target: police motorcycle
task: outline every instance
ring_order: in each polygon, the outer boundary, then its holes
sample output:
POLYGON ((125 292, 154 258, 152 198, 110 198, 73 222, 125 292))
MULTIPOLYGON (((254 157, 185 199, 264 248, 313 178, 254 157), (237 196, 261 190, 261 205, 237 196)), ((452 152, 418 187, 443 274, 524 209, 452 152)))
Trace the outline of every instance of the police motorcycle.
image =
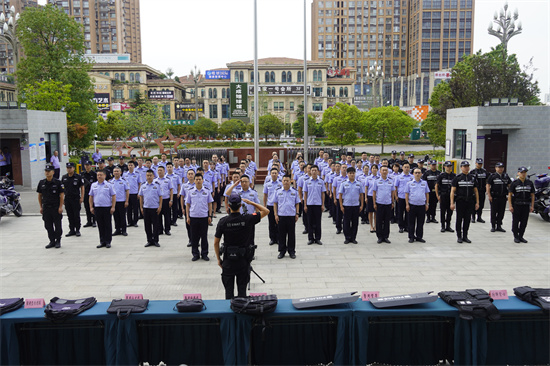
MULTIPOLYGON (((535 192, 534 213, 539 214, 542 218, 544 220, 548 222, 550 221, 550 176, 546 173, 535 176, 538 178, 534 182, 535 192)), ((536 175, 534 174, 529 176, 536 175)))
POLYGON ((9 173, 5 176, 0 177, 0 217, 7 215, 13 212, 15 216, 19 217, 23 215, 22 207, 20 201, 20 195, 15 189, 13 183, 15 182, 9 178, 9 173))

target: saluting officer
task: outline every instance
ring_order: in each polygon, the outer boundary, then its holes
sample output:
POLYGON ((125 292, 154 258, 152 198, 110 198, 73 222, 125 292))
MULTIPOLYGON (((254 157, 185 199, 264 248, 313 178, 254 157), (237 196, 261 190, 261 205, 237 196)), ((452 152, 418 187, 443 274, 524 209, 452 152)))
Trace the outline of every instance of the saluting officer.
POLYGON ((114 178, 109 182, 112 184, 115 191, 116 197, 115 211, 113 215, 115 223, 115 230, 112 235, 113 236, 122 235, 127 237, 126 210, 127 206, 128 208, 129 194, 129 185, 127 181, 122 177, 122 172, 121 168, 117 166, 114 170, 114 178))
POLYGON ((502 221, 504 217, 506 206, 508 191, 511 181, 510 177, 504 171, 504 164, 501 162, 497 162, 495 167, 496 172, 490 175, 487 180, 486 191, 487 191, 491 209, 491 232, 499 231, 500 232, 506 232, 506 230, 502 228, 502 221))
POLYGON ((321 238, 321 217, 324 210, 324 199, 326 188, 323 180, 317 176, 319 171, 317 165, 313 165, 311 168, 311 178, 304 183, 304 212, 306 212, 308 217, 308 245, 315 243, 322 245, 321 238))
POLYGON ((390 230, 390 222, 393 205, 395 186, 392 178, 388 177, 388 168, 383 166, 380 170, 381 172, 381 177, 374 182, 372 194, 373 194, 374 209, 376 212, 376 232, 378 239, 377 243, 380 244, 383 242, 390 244, 389 238, 390 230))
POLYGON ((80 231, 81 223, 80 216, 81 204, 84 198, 84 181, 82 177, 75 173, 75 163, 66 163, 67 174, 62 176, 61 181, 63 183, 65 196, 64 201, 66 211, 69 222, 69 233, 64 236, 68 237, 76 235, 77 237, 81 236, 80 231))
POLYGON ((37 186, 38 200, 40 207, 40 211, 44 222, 44 226, 48 233, 49 243, 45 248, 48 249, 53 247, 60 248, 60 242, 62 234, 62 217, 64 197, 64 188, 62 182, 54 177, 55 167, 51 164, 46 164, 45 169, 45 179, 42 179, 37 186))
POLYGON ((98 181, 93 183, 90 189, 90 195, 89 200, 92 213, 95 214, 97 226, 99 231, 100 243, 97 248, 105 247, 110 249, 112 238, 112 215, 115 211, 116 199, 116 194, 112 184, 104 180, 105 179, 107 171, 97 171, 97 177, 98 181))
POLYGON ((275 219, 278 225, 278 259, 282 259, 288 251, 290 258, 295 259, 296 257, 295 251, 296 241, 295 229, 299 216, 299 208, 300 200, 298 192, 293 188, 291 186, 291 178, 290 174, 286 174, 282 180, 282 188, 277 190, 273 202, 273 206, 275 219))
POLYGON ((476 169, 473 170, 472 173, 475 177, 477 181, 477 184, 479 196, 479 208, 475 210, 475 211, 472 215, 472 222, 475 222, 476 220, 475 216, 477 215, 477 222, 484 223, 486 222, 481 218, 482 214, 482 211, 484 207, 486 195, 486 186, 488 175, 487 171, 483 167, 483 158, 476 158, 476 169))
POLYGON ((364 201, 363 185, 355 179, 356 172, 354 167, 347 168, 347 174, 348 180, 339 185, 339 204, 343 214, 343 230, 345 238, 344 244, 350 244, 348 243, 358 244, 356 239, 359 219, 359 214, 363 207, 364 201))
POLYGON ((269 236, 270 240, 269 245, 273 245, 278 243, 278 233, 277 222, 275 219, 275 213, 273 208, 274 204, 274 198, 277 191, 282 187, 282 183, 278 178, 278 171, 276 168, 272 168, 270 172, 271 177, 270 181, 265 183, 263 191, 264 195, 263 201, 265 207, 271 211, 268 216, 269 226, 269 236))
POLYGON ((423 229, 426 211, 428 208, 429 196, 430 190, 427 182, 421 179, 422 172, 420 168, 415 168, 413 172, 414 176, 414 179, 408 182, 405 189, 406 209, 409 213, 408 231, 409 243, 413 243, 416 239, 417 242, 425 243, 423 236, 423 229))
MULTIPOLYGON (((445 161, 443 165, 444 165, 445 171, 438 176, 437 181, 435 188, 437 199, 440 203, 440 210, 441 232, 455 232, 450 226, 450 224, 453 212, 450 207, 451 200, 450 199, 451 190, 453 181, 456 176, 456 174, 452 172, 452 163, 449 161, 445 161)), ((431 203, 431 196, 430 201, 431 203)))
POLYGON ((534 211, 535 190, 533 182, 526 177, 528 169, 522 166, 523 167, 518 168, 518 179, 512 182, 509 189, 508 201, 509 203, 509 209, 512 213, 512 231, 514 235, 514 242, 517 243, 521 242, 525 243, 529 242, 523 237, 528 221, 529 213, 534 211))
POLYGON ((439 223, 435 218, 437 205, 438 200, 435 188, 438 178, 441 173, 437 168, 437 160, 430 160, 430 169, 424 172, 423 171, 422 179, 426 181, 430 190, 429 197, 429 205, 427 213, 426 223, 439 223))
POLYGON ((202 174, 198 173, 194 177, 195 187, 190 190, 186 198, 186 206, 187 222, 190 226, 191 232, 191 236, 192 252, 193 256, 192 261, 197 261, 201 256, 205 261, 209 261, 208 252, 208 227, 212 219, 212 206, 213 198, 210 191, 203 186, 203 178, 202 174), (198 247, 201 240, 201 249, 200 254, 198 247))
POLYGON ((251 240, 243 240, 243 238, 250 238, 254 226, 259 223, 262 218, 268 215, 269 210, 257 203, 244 199, 243 202, 254 207, 254 211, 259 210, 259 215, 257 212, 242 215, 240 212, 241 204, 241 197, 236 193, 232 193, 228 200, 231 213, 227 216, 220 219, 216 229, 214 245, 215 252, 219 265, 222 269, 221 279, 225 289, 225 299, 233 299, 234 293, 235 278, 237 285, 238 297, 246 297, 246 286, 249 281, 250 272, 249 271, 253 248, 250 245, 251 240), (222 262, 220 250, 220 242, 223 235, 224 239, 224 257, 222 262))
POLYGON ((147 183, 141 184, 139 192, 140 208, 144 218, 144 224, 147 240, 145 247, 152 246, 160 247, 159 240, 159 231, 158 227, 159 223, 159 216, 161 212, 163 201, 161 189, 160 185, 153 180, 155 179, 153 170, 149 170, 146 174, 147 183))
POLYGON ((84 181, 84 200, 83 200, 86 212, 87 220, 86 224, 82 227, 89 227, 91 226, 96 227, 95 218, 90 209, 89 199, 89 195, 91 184, 97 181, 97 176, 96 172, 91 169, 92 163, 91 161, 87 161, 84 166, 85 166, 85 170, 82 174, 84 181))
POLYGON ((129 194, 127 212, 127 222, 128 226, 138 227, 137 221, 138 222, 140 206, 138 195, 140 186, 143 182, 140 173, 135 171, 135 167, 136 163, 133 161, 128 161, 128 171, 123 173, 123 178, 128 182, 129 186, 129 194))
POLYGON ((453 179, 450 198, 451 200, 451 210, 456 209, 457 213, 456 224, 457 242, 460 243, 464 242, 471 243, 468 237, 468 233, 470 222, 473 212, 479 208, 479 196, 477 186, 477 181, 474 175, 469 172, 470 168, 470 165, 468 161, 462 161, 460 166, 462 173, 458 175, 453 179))

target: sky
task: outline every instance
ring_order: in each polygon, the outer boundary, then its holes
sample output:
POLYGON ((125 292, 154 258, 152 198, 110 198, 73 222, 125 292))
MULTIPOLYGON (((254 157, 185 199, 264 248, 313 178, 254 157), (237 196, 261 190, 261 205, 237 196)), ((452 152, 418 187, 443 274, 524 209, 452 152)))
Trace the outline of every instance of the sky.
MULTIPOLYGON (((142 51, 142 62, 162 72, 172 68, 178 76, 188 75, 191 69, 196 65, 203 74, 205 70, 224 67, 230 62, 252 60, 254 56, 254 0, 140 0, 142 51)), ((304 2, 300 0, 257 0, 258 12, 258 58, 285 57, 303 59, 304 51, 304 2)), ((523 25, 523 33, 512 38, 508 47, 510 52, 517 54, 521 66, 526 65, 532 57, 535 78, 539 83, 542 100, 545 93, 550 93, 550 8, 550 0, 509 0, 509 9, 519 11, 519 19, 523 25)), ((498 44, 498 38, 488 35, 487 28, 495 11, 499 11, 504 6, 505 0, 475 0, 474 37, 474 50, 488 51, 498 44)), ((311 0, 307 0, 307 58, 311 60, 311 24, 311 0)))

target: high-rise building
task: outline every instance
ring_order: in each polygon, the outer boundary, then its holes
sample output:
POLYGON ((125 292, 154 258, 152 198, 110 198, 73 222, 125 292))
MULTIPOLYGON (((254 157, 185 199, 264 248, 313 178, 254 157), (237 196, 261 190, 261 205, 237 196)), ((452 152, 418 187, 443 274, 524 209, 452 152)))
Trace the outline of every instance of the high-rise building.
MULTIPOLYGON (((328 61, 332 67, 338 69, 349 68, 357 70, 356 77, 356 94, 369 94, 374 81, 369 76, 370 66, 380 66, 379 76, 384 73, 382 78, 376 78, 376 83, 381 83, 380 88, 391 88, 393 82, 402 85, 420 83, 424 84, 423 76, 435 71, 443 70, 453 67, 463 56, 471 53, 473 38, 474 0, 404 0, 338 1, 312 0, 312 60, 328 61)), ((412 92, 403 89, 399 94, 412 92)))
POLYGON ((90 54, 112 53, 117 54, 130 54, 131 62, 142 63, 141 43, 140 12, 139 0, 50 0, 50 2, 62 8, 68 14, 84 26, 86 52, 90 54))
MULTIPOLYGON (((12 47, 5 42, 0 41, 0 72, 10 74, 14 74, 14 63, 12 47)), ((5 13, 6 19, 11 7, 13 6, 15 10, 15 14, 19 13, 20 14, 28 7, 37 7, 38 5, 37 0, 0 0, 0 13, 5 13)))

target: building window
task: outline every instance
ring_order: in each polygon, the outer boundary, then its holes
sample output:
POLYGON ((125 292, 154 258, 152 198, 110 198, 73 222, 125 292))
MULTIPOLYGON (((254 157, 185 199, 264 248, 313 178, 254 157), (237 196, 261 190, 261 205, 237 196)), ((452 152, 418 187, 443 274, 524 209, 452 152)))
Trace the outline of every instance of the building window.
POLYGON ((208 91, 208 96, 209 98, 213 98, 212 88, 209 88, 208 91))
POLYGON ((322 92, 323 88, 322 88, 317 87, 313 88, 313 93, 315 97, 320 97, 322 96, 322 92))
POLYGON ((466 130, 458 130, 454 129, 453 132, 454 147, 453 156, 455 158, 463 159, 465 158, 466 136, 466 130))
POLYGON ((171 115, 170 110, 170 106, 169 104, 167 105, 163 105, 162 108, 163 117, 166 119, 170 119, 171 115))
POLYGON ((321 103, 313 103, 313 111, 321 111, 323 110, 322 106, 324 105, 321 103))
POLYGON ((340 87, 339 92, 339 97, 343 97, 344 95, 344 91, 343 87, 340 87))
POLYGON ((201 98, 204 98, 205 96, 205 89, 201 89, 201 98))
POLYGON ((123 90, 121 89, 117 89, 115 90, 114 91, 114 98, 117 99, 122 99, 124 98, 123 94, 123 90))
POLYGON ((134 74, 132 73, 129 74, 130 80, 130 82, 134 82, 134 74))
POLYGON ((214 88, 213 91, 213 98, 216 99, 217 97, 217 88, 214 88))
POLYGON ((230 88, 226 88, 226 95, 229 100, 230 97, 230 88))
POLYGON ((140 75, 141 74, 137 73, 135 75, 135 81, 136 83, 140 83, 141 81, 140 75))
POLYGON ((135 99, 135 96, 138 91, 139 93, 139 90, 134 89, 130 89, 129 92, 129 99, 135 99))
POLYGON ((239 82, 239 75, 238 71, 235 71, 235 82, 239 82))
POLYGON ((300 71, 298 71, 297 76, 297 82, 302 82, 302 72, 300 71))
POLYGON ((222 118, 230 118, 229 111, 229 105, 225 104, 222 104, 222 118))
POLYGON ((222 98, 225 99, 226 97, 226 89, 224 88, 222 88, 222 98))
POLYGON ((288 83, 292 82, 292 75, 291 71, 288 71, 287 74, 287 82, 290 82, 288 83))
POLYGON ((243 71, 240 71, 239 74, 239 78, 240 82, 244 82, 244 75, 243 71))
POLYGON ((344 97, 348 97, 348 87, 345 87, 344 90, 344 97))
POLYGON ((290 102, 290 111, 294 111, 294 102, 290 102))
POLYGON ((313 73, 313 79, 314 83, 316 81, 318 81, 317 78, 317 70, 314 70, 313 73))
POLYGON ((273 105, 274 111, 284 111, 284 102, 274 102, 273 105))
POLYGON ((218 117, 218 110, 217 105, 209 105, 210 119, 217 119, 218 117))
POLYGON ((265 73, 265 81, 266 83, 269 82, 269 73, 267 70, 265 73))
POLYGON ((270 82, 274 83, 275 81, 275 73, 272 71, 270 74, 270 82))
POLYGON ((282 73, 282 83, 286 83, 287 79, 286 81, 286 73, 284 70, 282 73))
POLYGON ((323 81, 322 70, 318 70, 318 80, 316 81, 323 81))
POLYGON ((254 81, 254 73, 252 72, 250 72, 250 80, 252 84, 254 81))
POLYGON ((119 73, 115 73, 115 80, 120 80, 120 74, 119 73))
POLYGON ((119 79, 123 82, 126 81, 126 77, 125 73, 121 73, 121 79, 119 79))

